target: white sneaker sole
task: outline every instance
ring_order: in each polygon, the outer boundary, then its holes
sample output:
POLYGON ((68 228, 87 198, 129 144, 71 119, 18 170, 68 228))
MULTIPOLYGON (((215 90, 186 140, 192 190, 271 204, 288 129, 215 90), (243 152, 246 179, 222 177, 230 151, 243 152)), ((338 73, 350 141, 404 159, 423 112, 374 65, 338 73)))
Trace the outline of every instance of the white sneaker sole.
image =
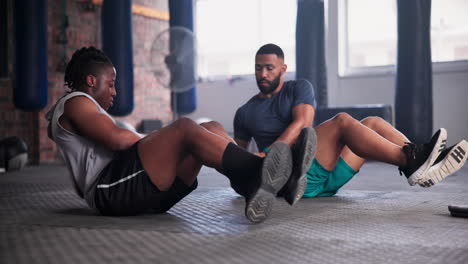
POLYGON ((422 164, 408 179, 408 183, 412 186, 416 184, 422 179, 424 179, 424 175, 432 165, 445 147, 447 136, 447 132, 444 128, 440 128, 440 133, 438 139, 435 144, 433 149, 425 163, 422 164))
POLYGON ((454 173, 463 167, 468 157, 468 141, 462 140, 451 149, 451 150, 443 160, 431 167, 429 169, 425 175, 418 182, 419 185, 423 187, 430 187, 438 183, 448 176, 454 173))

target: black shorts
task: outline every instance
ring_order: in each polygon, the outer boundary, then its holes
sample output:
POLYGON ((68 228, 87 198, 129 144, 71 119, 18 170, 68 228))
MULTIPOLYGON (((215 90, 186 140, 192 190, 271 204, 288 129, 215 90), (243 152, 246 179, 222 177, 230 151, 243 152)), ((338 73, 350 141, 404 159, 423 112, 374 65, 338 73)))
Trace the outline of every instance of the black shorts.
POLYGON ((198 183, 197 180, 190 186, 185 185, 183 181, 176 177, 172 186, 166 191, 161 191, 153 184, 142 165, 137 150, 138 142, 131 147, 125 150, 116 153, 113 160, 103 169, 99 175, 95 193, 95 205, 99 212, 104 215, 134 215, 142 213, 162 213, 168 210, 197 187, 198 183))

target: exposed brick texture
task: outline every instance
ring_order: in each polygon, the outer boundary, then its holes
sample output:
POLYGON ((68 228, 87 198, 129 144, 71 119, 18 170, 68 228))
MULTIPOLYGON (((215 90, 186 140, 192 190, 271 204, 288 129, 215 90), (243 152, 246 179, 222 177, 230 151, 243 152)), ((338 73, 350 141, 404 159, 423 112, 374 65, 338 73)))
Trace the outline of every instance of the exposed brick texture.
MULTIPOLYGON (((48 104, 41 112, 25 112, 15 109, 13 102, 13 88, 12 81, 14 74, 10 65, 10 78, 0 80, 0 138, 15 135, 25 140, 30 150, 30 164, 61 162, 59 154, 55 145, 47 136, 47 123, 44 117, 46 113, 55 102, 67 91, 63 85, 64 73, 60 71, 59 66, 64 57, 68 61, 75 50, 81 47, 93 45, 101 49, 101 7, 97 5, 94 11, 85 11, 78 1, 67 0, 65 13, 68 18, 68 26, 65 33, 68 42, 64 45, 57 41, 63 36, 63 28, 62 24, 64 12, 63 0, 48 0, 48 104)), ((130 115, 118 118, 136 126, 144 119, 160 119, 165 124, 169 123, 173 116, 170 107, 170 92, 156 83, 155 78, 149 70, 151 45, 156 35, 169 27, 168 21, 133 14, 132 22, 133 28, 134 74, 134 110, 130 115)), ((168 11, 167 0, 134 0, 133 3, 163 11, 168 11)), ((11 5, 14 1, 9 1, 9 32, 12 32, 13 24, 11 5)), ((14 43, 10 43, 9 55, 12 63, 14 43)))

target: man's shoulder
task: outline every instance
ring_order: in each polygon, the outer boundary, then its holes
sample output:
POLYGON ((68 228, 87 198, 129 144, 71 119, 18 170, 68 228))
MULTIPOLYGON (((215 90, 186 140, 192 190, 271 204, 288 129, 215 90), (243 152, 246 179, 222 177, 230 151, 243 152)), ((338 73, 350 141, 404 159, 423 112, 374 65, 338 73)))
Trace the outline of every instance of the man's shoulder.
POLYGON ((81 112, 81 107, 88 107, 88 110, 94 109, 99 112, 103 113, 107 113, 92 96, 86 93, 78 91, 74 91, 74 92, 68 94, 62 98, 63 103, 69 105, 73 105, 72 109, 73 108, 78 108, 77 110, 81 112))
POLYGON ((301 88, 303 87, 310 88, 312 87, 312 85, 308 80, 304 79, 298 79, 296 80, 292 80, 285 82, 285 86, 288 87, 290 88, 288 89, 301 88))
POLYGON ((66 101, 73 99, 73 100, 78 101, 85 100, 86 102, 90 101, 96 104, 98 104, 97 103, 94 98, 90 95, 86 93, 79 91, 73 91, 73 92, 67 94, 61 99, 66 101))
POLYGON ((72 101, 74 102, 78 102, 84 99, 84 100, 89 101, 87 98, 89 97, 88 95, 82 92, 79 92, 75 91, 73 92, 69 92, 65 94, 55 102, 55 103, 50 109, 47 113, 46 116, 47 119, 50 119, 54 112, 57 111, 63 112, 66 104, 69 105, 68 102, 72 101), (82 99, 77 99, 80 98, 82 99))
POLYGON ((305 96, 314 95, 314 89, 312 85, 308 80, 304 79, 297 79, 299 80, 294 80, 286 82, 285 83, 287 94, 295 96, 299 96, 301 97, 305 96))
POLYGON ((82 107, 87 106, 93 106, 97 104, 91 99, 85 96, 74 96, 64 100, 65 109, 69 108, 68 107, 77 108, 79 109, 75 109, 78 110, 82 107))

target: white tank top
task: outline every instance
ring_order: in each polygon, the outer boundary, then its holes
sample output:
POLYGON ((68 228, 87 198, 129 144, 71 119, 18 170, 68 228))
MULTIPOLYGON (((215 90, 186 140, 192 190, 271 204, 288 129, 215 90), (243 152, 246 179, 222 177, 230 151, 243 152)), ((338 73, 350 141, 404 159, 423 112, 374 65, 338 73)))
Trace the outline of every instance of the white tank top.
POLYGON ((113 156, 113 152, 100 146, 81 136, 73 133, 63 128, 59 123, 59 119, 64 112, 64 106, 66 101, 76 96, 85 96, 95 103, 98 111, 108 116, 115 124, 115 120, 88 94, 81 92, 75 91, 61 98, 46 115, 46 118, 49 122, 48 130, 49 136, 57 145, 72 177, 75 189, 80 197, 84 198, 91 208, 95 208, 94 198, 95 188, 97 181, 97 176, 101 171, 111 160, 113 156))

